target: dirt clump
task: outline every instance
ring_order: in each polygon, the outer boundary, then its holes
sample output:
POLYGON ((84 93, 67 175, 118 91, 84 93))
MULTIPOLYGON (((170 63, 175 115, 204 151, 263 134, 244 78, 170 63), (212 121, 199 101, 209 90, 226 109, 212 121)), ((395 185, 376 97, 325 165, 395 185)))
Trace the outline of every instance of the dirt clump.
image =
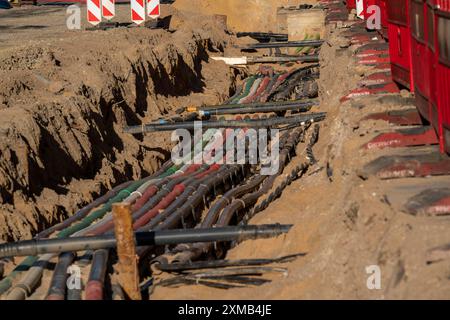
MULTIPOLYGON (((122 133, 125 124, 138 125, 168 114, 188 104, 219 103, 228 97, 235 87, 234 76, 225 64, 208 59, 211 53, 220 54, 230 41, 230 37, 212 17, 203 16, 200 23, 168 6, 164 6, 163 14, 170 17, 174 23, 169 30, 140 28, 118 29, 103 31, 57 31, 68 37, 32 40, 34 30, 27 35, 29 39, 22 45, 8 46, 0 51, 0 177, 0 240, 15 240, 31 237, 34 233, 71 215, 74 211, 111 187, 127 179, 137 179, 153 172, 170 156, 170 134, 135 137, 122 133)), ((6 16, 4 22, 13 25, 15 18, 6 16)), ((12 32, 11 39, 4 40, 10 44, 14 41, 12 32)), ((28 23, 32 24, 34 18, 31 14, 28 23)), ((18 33, 18 37, 25 37, 24 33, 18 33)))

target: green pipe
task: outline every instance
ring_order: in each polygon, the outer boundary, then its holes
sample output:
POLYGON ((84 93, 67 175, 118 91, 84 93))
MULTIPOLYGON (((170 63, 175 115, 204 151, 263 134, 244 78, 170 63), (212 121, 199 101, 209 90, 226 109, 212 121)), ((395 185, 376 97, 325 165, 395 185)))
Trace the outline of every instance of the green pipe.
POLYGON ((0 281, 0 295, 4 294, 12 285, 14 279, 21 273, 27 270, 33 265, 37 258, 38 257, 30 256, 26 258, 17 266, 16 266, 10 274, 0 281))
POLYGON ((256 80, 258 78, 256 75, 252 75, 254 76, 249 77, 246 82, 240 95, 239 95, 230 102, 232 103, 238 103, 242 98, 247 96, 253 84, 256 80))
POLYGON ((132 183, 129 187, 128 187, 120 191, 116 196, 111 199, 102 207, 90 214, 85 218, 78 223, 58 233, 57 238, 64 238, 87 227, 91 224, 96 220, 101 218, 108 212, 112 209, 112 203, 120 202, 127 197, 141 185, 144 183, 144 179, 132 183))

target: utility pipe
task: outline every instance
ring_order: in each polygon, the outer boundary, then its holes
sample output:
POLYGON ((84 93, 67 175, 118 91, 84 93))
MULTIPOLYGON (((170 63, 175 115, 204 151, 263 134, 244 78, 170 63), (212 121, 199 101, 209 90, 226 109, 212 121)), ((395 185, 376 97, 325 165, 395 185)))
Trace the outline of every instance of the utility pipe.
POLYGON ((271 80, 271 78, 270 76, 266 76, 263 80, 260 86, 253 97, 252 97, 247 100, 242 101, 245 103, 251 103, 257 101, 259 101, 258 100, 266 89, 269 84, 271 80))
MULTIPOLYGON (((199 107, 191 106, 184 108, 184 111, 191 112, 210 111, 226 109, 241 108, 252 108, 277 107, 287 106, 294 105, 302 105, 309 102, 318 102, 317 99, 304 99, 300 100, 277 101, 265 102, 255 102, 244 104, 234 104, 212 105, 201 106, 199 107)), ((276 81, 277 77, 274 77, 275 81, 276 81)))
POLYGON ((50 285, 46 298, 46 300, 64 300, 66 292, 66 287, 67 287, 66 283, 68 275, 67 271, 69 267, 72 263, 76 255, 72 252, 65 252, 60 255, 58 262, 53 273, 50 285))
POLYGON ((273 41, 271 40, 280 41, 288 41, 288 34, 280 33, 274 33, 254 32, 239 32, 235 35, 239 38, 242 37, 247 37, 247 36, 259 41, 264 42, 273 41))
POLYGON ((318 100, 313 100, 294 104, 290 104, 275 106, 246 107, 242 106, 243 107, 226 108, 228 109, 222 108, 216 110, 212 109, 203 111, 202 109, 199 113, 199 115, 204 116, 220 115, 229 114, 239 114, 262 113, 267 113, 289 111, 293 111, 306 112, 310 110, 313 105, 318 105, 318 100))
POLYGON ((321 47, 324 42, 324 40, 304 40, 300 41, 296 41, 278 42, 261 43, 249 44, 238 47, 241 49, 254 49, 275 48, 300 47, 321 47))
POLYGON ((86 284, 85 299, 88 300, 102 300, 104 295, 104 285, 103 285, 106 273, 109 252, 105 249, 100 249, 95 251, 93 256, 92 263, 87 285, 86 284))
MULTIPOLYGON (((297 123, 300 125, 308 121, 322 121, 325 117, 326 113, 323 112, 319 113, 313 113, 305 115, 299 115, 288 117, 275 117, 264 119, 233 120, 203 121, 201 126, 204 128, 265 128, 280 125, 285 125, 297 123)), ((187 122, 183 123, 173 124, 155 125, 129 126, 124 128, 124 132, 132 134, 140 134, 149 132, 170 131, 181 128, 193 130, 195 127, 195 122, 187 122)))
MULTIPOLYGON (((186 229, 161 230, 135 233, 135 246, 164 245, 169 245, 181 243, 209 242, 251 239, 270 237, 288 232, 290 225, 265 225, 234 227, 186 229)), ((26 240, 13 243, 8 243, 0 245, 0 257, 21 256, 45 254, 46 257, 55 253, 113 248, 116 246, 116 240, 113 234, 91 237, 87 236, 83 237, 76 237, 61 239, 26 240)))

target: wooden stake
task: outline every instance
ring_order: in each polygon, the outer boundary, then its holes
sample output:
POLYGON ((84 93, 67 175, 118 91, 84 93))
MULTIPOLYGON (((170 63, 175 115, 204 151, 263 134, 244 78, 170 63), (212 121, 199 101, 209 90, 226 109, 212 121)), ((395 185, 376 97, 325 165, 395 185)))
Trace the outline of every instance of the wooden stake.
POLYGON ((117 242, 117 250, 119 261, 117 269, 118 273, 118 281, 122 287, 126 295, 132 300, 140 300, 142 299, 139 287, 138 262, 138 257, 136 253, 134 234, 132 226, 131 208, 130 204, 122 203, 117 203, 112 205, 112 208, 114 220, 115 234, 117 242))

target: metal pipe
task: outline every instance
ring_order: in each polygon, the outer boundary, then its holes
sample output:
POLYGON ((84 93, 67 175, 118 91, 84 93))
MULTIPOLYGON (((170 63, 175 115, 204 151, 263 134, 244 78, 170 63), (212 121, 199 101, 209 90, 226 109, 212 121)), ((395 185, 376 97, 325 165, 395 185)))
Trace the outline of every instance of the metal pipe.
MULTIPOLYGON (((6 300, 23 300, 30 295, 41 279, 44 268, 46 267, 50 259, 52 259, 56 254, 50 253, 42 256, 36 261, 34 263, 18 284, 14 286, 6 297, 6 300)), ((38 240, 28 240, 31 241, 40 241, 38 240)), ((46 239, 42 241, 47 241, 46 239)))
POLYGON ((80 279, 80 287, 78 288, 76 287, 67 289, 67 300, 76 301, 77 301, 81 300, 83 283, 82 279, 80 279))
MULTIPOLYGON (((201 122, 203 128, 257 128, 270 127, 278 125, 285 125, 297 123, 300 125, 303 123, 310 121, 322 121, 327 113, 321 112, 319 113, 313 113, 305 115, 300 115, 288 117, 273 117, 265 119, 230 120, 206 121, 201 122)), ((169 124, 156 125, 152 124, 137 126, 129 126, 124 128, 124 132, 132 134, 140 134, 149 132, 170 131, 182 128, 193 130, 196 126, 195 122, 190 121, 185 123, 169 124)))
MULTIPOLYGON (((234 103, 219 105, 209 105, 197 107, 192 107, 194 106, 184 108, 184 111, 191 112, 210 111, 226 109, 241 108, 258 108, 273 107, 273 108, 285 106, 297 105, 301 106, 309 103, 310 102, 318 103, 318 99, 304 99, 300 100, 277 101, 265 102, 256 102, 244 104, 232 104, 234 103)), ((276 77, 275 79, 275 80, 279 77, 276 77)))
POLYGON ((294 260, 298 257, 306 256, 306 253, 292 254, 294 255, 283 256, 279 258, 259 259, 226 260, 222 260, 200 261, 184 263, 173 263, 169 264, 165 263, 156 263, 155 266, 159 270, 167 272, 179 272, 189 270, 207 269, 214 268, 234 267, 243 266, 251 266, 264 265, 276 263, 283 263, 290 262, 294 260))
POLYGON ((72 252, 62 253, 59 257, 59 259, 54 271, 48 292, 45 300, 64 300, 66 292, 66 283, 68 275, 67 271, 69 267, 72 263, 76 255, 72 252))
POLYGON ((300 47, 321 47, 324 42, 324 40, 304 40, 300 41, 297 41, 279 42, 259 43, 243 45, 244 46, 239 46, 240 49, 254 49, 275 48, 300 47))
POLYGON ((229 108, 211 109, 203 111, 201 108, 199 114, 207 116, 215 115, 234 114, 261 113, 281 112, 286 111, 293 111, 306 112, 310 110, 313 105, 318 105, 318 100, 313 100, 294 104, 289 104, 277 106, 246 107, 245 106, 239 107, 229 108))
POLYGON ((236 35, 238 38, 247 36, 259 41, 264 42, 273 41, 271 40, 278 41, 288 41, 288 34, 280 33, 273 33, 253 32, 238 32, 236 35))
MULTIPOLYGON (((135 242, 137 246, 162 245, 168 245, 182 243, 226 241, 263 238, 275 236, 289 231, 290 225, 267 225, 232 227, 185 229, 161 230, 146 232, 135 232, 135 242)), ((18 256, 48 254, 72 251, 94 250, 99 249, 114 248, 116 245, 116 240, 113 234, 91 237, 77 237, 61 239, 27 240, 14 243, 8 243, 0 245, 0 257, 18 256)))
POLYGON ((87 285, 86 284, 85 299, 88 300, 102 300, 104 295, 104 285, 103 285, 106 273, 108 258, 109 253, 107 249, 101 249, 95 251, 93 257, 92 263, 87 285))
POLYGON ((247 63, 249 64, 264 63, 273 63, 294 62, 319 62, 319 57, 316 53, 316 55, 291 56, 286 56, 270 57, 266 56, 256 57, 258 56, 252 57, 254 56, 247 57, 247 63))

